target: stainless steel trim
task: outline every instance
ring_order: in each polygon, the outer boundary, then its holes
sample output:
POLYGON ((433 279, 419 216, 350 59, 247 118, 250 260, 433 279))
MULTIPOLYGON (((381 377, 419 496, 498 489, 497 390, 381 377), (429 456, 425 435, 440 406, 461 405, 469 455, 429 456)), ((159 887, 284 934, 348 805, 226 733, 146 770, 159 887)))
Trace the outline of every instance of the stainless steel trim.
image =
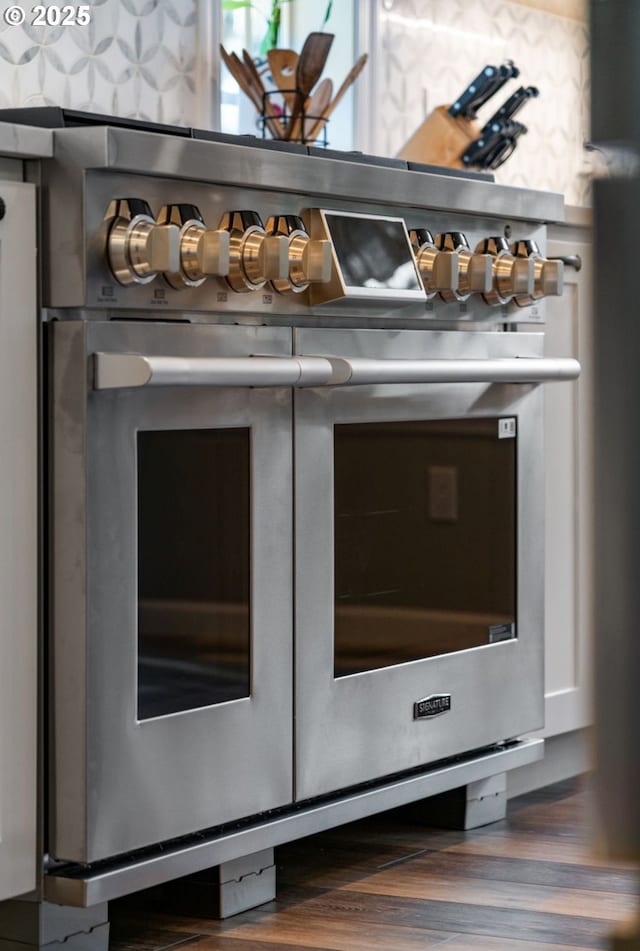
POLYGON ((53 135, 52 130, 20 125, 14 123, 0 122, 0 155, 9 157, 22 158, 48 158, 53 156, 53 135))
POLYGON ((580 363, 572 358, 509 358, 479 359, 389 360, 339 357, 329 359, 334 369, 330 383, 350 386, 365 384, 404 383, 454 383, 458 382, 519 383, 535 383, 576 379, 580 373, 580 363))
POLYGON ((323 358, 308 357, 286 358, 260 356, 250 357, 197 357, 149 356, 132 354, 94 353, 93 357, 94 365, 94 385, 95 390, 148 386, 243 386, 266 387, 293 386, 314 386, 331 382, 333 370, 331 362, 323 358))
POLYGON ((61 871, 47 875, 44 880, 45 900, 61 904, 84 907, 110 900, 244 856, 411 802, 432 796, 542 759, 545 740, 535 738, 523 740, 492 752, 480 753, 465 760, 439 767, 417 775, 406 776, 381 786, 344 794, 339 799, 306 807, 276 818, 259 819, 254 825, 190 844, 140 859, 130 859, 119 866, 67 877, 61 871))
POLYGON ((564 220, 564 200, 562 194, 467 180, 462 178, 374 166, 323 158, 280 153, 276 162, 262 150, 243 145, 210 142, 177 136, 150 135, 136 130, 102 127, 86 129, 72 128, 54 130, 55 156, 78 169, 111 169, 139 174, 142 168, 147 174, 188 181, 214 181, 218 184, 245 186, 250 182, 252 188, 288 192, 295 190, 310 194, 415 208, 420 195, 428 195, 429 208, 485 216, 504 216, 509 222, 517 219, 543 222, 564 220))

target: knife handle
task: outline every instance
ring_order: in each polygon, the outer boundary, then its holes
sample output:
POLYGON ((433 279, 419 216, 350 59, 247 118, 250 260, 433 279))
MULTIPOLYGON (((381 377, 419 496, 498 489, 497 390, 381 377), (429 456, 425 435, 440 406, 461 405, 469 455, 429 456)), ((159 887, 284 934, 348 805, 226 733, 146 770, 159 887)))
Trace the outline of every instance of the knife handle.
POLYGON ((475 113, 474 106, 475 100, 479 93, 488 86, 492 86, 498 71, 496 67, 488 65, 479 73, 462 94, 448 109, 448 114, 454 118, 461 116, 472 119, 475 113))
POLYGON ((496 169, 506 161, 515 149, 518 137, 528 131, 526 126, 513 120, 500 120, 491 124, 490 128, 483 130, 480 136, 469 145, 460 158, 465 167, 477 166, 483 169, 496 169))
POLYGON ((511 119, 524 105, 528 99, 539 96, 539 90, 533 86, 526 87, 522 86, 514 92, 488 121, 483 128, 483 131, 490 128, 491 124, 497 121, 511 119))
POLYGON ((511 59, 499 67, 492 83, 487 85, 473 101, 470 105, 471 113, 467 110, 465 114, 467 118, 474 118, 477 111, 511 79, 519 76, 520 72, 511 59))

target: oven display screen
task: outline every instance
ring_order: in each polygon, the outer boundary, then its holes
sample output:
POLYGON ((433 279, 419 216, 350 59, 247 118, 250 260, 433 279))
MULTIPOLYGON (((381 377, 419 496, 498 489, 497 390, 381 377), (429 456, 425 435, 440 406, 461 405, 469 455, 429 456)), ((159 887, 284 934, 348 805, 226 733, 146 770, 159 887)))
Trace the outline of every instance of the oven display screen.
POLYGON ((325 217, 345 284, 349 288, 362 288, 392 291, 422 291, 422 286, 404 222, 400 219, 364 217, 325 212, 325 217))

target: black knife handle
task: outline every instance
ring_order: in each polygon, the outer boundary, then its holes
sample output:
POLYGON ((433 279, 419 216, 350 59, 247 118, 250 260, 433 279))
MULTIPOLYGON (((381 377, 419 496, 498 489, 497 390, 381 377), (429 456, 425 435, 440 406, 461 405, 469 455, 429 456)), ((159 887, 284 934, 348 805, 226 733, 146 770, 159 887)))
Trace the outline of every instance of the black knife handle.
POLYGON ((494 169, 499 167, 512 153, 515 148, 518 137, 528 131, 526 126, 513 120, 498 120, 482 132, 480 136, 469 145, 461 157, 462 164, 467 167, 477 166, 484 169, 494 169))
POLYGON ((498 70, 492 86, 486 88, 472 101, 472 115, 466 117, 474 118, 477 111, 494 95, 511 79, 519 77, 520 71, 515 65, 512 60, 508 60, 505 64, 501 65, 498 70))
POLYGON ((473 104, 477 95, 488 85, 492 85, 499 70, 495 66, 487 65, 475 78, 469 85, 462 94, 448 109, 448 114, 453 117, 463 116, 468 117, 473 111, 473 104))
POLYGON ((539 94, 537 87, 532 86, 526 87, 522 86, 514 92, 488 121, 482 130, 488 129, 493 122, 512 118, 524 105, 530 98, 536 98, 539 94))
POLYGON ((504 64, 498 67, 488 65, 476 77, 463 93, 448 109, 448 114, 453 117, 463 117, 469 119, 475 118, 477 109, 482 105, 493 95, 510 79, 519 76, 519 69, 509 60, 504 64))

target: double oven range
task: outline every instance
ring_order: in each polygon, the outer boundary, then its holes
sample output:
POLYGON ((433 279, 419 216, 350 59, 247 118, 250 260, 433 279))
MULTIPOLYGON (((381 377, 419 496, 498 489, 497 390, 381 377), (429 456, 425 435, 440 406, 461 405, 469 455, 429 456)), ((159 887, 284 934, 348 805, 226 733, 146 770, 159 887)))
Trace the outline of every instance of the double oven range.
POLYGON ((577 362, 543 357, 545 294, 562 294, 562 263, 545 258, 545 221, 562 219, 561 197, 498 186, 490 182, 103 125, 54 132, 54 157, 40 165, 43 248, 42 313, 47 415, 47 699, 43 789, 47 804, 41 898, 85 917, 66 934, 104 942, 107 900, 217 866, 223 915, 272 896, 274 844, 449 789, 467 788, 468 825, 497 816, 505 808, 504 773, 542 756, 542 740, 517 739, 543 725, 543 382, 575 379, 577 362))

